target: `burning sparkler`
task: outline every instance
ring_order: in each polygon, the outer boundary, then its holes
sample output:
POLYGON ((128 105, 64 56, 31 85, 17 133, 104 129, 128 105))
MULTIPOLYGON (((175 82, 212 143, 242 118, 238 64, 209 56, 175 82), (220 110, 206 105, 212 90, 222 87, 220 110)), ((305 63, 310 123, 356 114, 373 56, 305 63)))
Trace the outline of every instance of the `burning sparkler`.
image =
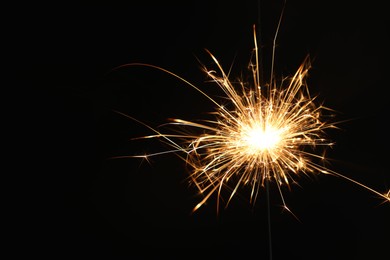
POLYGON ((144 136, 139 138, 156 138, 169 145, 170 149, 161 152, 144 155, 126 156, 121 157, 135 157, 147 159, 150 157, 168 153, 177 153, 191 169, 190 180, 204 197, 194 208, 195 212, 215 193, 217 198, 217 211, 221 200, 227 205, 242 186, 249 187, 251 204, 255 202, 260 190, 269 182, 276 183, 284 208, 288 210, 282 190, 282 186, 288 187, 303 175, 328 174, 343 178, 368 190, 389 202, 390 192, 383 194, 346 176, 326 168, 323 163, 326 159, 324 155, 325 148, 332 146, 333 142, 326 137, 325 129, 336 128, 336 123, 327 121, 329 109, 322 105, 317 105, 315 98, 310 95, 306 81, 310 67, 310 58, 306 58, 293 76, 277 80, 273 74, 273 59, 269 84, 260 86, 260 73, 258 49, 256 38, 256 31, 254 26, 254 41, 253 60, 249 64, 253 79, 251 83, 242 81, 232 82, 213 54, 207 51, 219 70, 208 70, 205 66, 204 71, 225 93, 229 104, 222 105, 193 84, 174 73, 158 66, 140 63, 133 63, 120 66, 146 66, 163 71, 181 80, 202 94, 216 106, 216 110, 211 113, 215 118, 198 122, 179 119, 174 119, 168 124, 177 127, 177 132, 166 133, 151 127, 136 119, 120 112, 117 112, 136 121, 153 131, 152 135, 144 136), (183 130, 196 130, 189 134, 183 130), (195 134, 199 129, 202 134, 195 134))

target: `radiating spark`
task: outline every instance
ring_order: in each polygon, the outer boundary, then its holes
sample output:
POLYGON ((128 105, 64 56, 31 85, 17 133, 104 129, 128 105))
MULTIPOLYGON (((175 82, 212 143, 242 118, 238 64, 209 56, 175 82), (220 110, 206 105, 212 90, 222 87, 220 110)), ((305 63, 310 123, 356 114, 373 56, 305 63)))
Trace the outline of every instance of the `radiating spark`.
POLYGON ((287 207, 282 190, 283 185, 288 187, 303 175, 328 174, 343 178, 360 186, 374 193, 384 199, 390 202, 389 193, 383 194, 346 176, 326 168, 323 164, 325 160, 322 150, 333 145, 325 134, 325 129, 334 128, 336 123, 327 121, 326 112, 332 111, 322 105, 317 105, 315 98, 310 95, 306 81, 310 67, 310 61, 307 57, 292 76, 283 78, 277 81, 273 74, 273 66, 269 85, 260 86, 260 79, 256 33, 254 26, 254 61, 250 65, 253 81, 252 83, 241 81, 237 83, 232 82, 215 57, 210 52, 206 50, 217 66, 219 72, 204 67, 204 71, 225 93, 229 103, 224 105, 218 102, 193 84, 174 73, 163 68, 148 64, 138 63, 126 64, 122 66, 147 66, 163 71, 181 80, 201 93, 216 106, 212 119, 194 122, 181 119, 173 119, 169 124, 177 127, 177 133, 165 133, 149 126, 136 119, 118 112, 142 124, 155 134, 140 138, 155 138, 160 139, 172 149, 166 151, 145 155, 131 156, 145 159, 149 157, 169 153, 177 153, 187 164, 191 168, 190 179, 204 196, 202 200, 194 207, 194 211, 201 207, 214 193, 217 198, 217 210, 222 199, 227 207, 229 202, 242 186, 249 187, 250 194, 249 199, 254 204, 261 188, 265 186, 265 182, 274 182, 278 189, 284 208, 291 212, 287 207), (184 133, 183 129, 193 129, 192 134, 184 133), (227 200, 223 199, 227 192, 227 200))

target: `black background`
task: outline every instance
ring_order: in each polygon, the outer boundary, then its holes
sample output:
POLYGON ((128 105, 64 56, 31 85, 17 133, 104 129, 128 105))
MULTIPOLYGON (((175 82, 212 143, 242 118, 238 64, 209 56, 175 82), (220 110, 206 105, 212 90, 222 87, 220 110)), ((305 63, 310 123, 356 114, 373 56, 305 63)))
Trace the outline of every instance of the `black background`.
MULTIPOLYGON (((187 259, 192 258, 229 259, 238 256, 242 259, 269 259, 269 241, 265 190, 261 194, 256 205, 252 207, 246 198, 236 197, 227 209, 216 215, 215 197, 192 215, 191 210, 202 198, 184 181, 188 174, 182 161, 172 154, 155 157, 150 164, 134 159, 109 159, 114 156, 137 154, 163 150, 165 146, 153 141, 128 141, 132 138, 150 133, 145 127, 114 112, 120 111, 155 127, 170 118, 196 119, 213 110, 213 104, 189 86, 168 74, 145 67, 129 67, 111 71, 114 67, 133 62, 151 63, 174 72, 212 95, 221 94, 214 85, 208 84, 196 58, 212 69, 213 63, 203 48, 210 50, 227 71, 233 63, 231 77, 245 75, 253 45, 252 24, 260 26, 264 72, 268 76, 274 35, 283 1, 261 1, 259 10, 257 1, 212 1, 166 2, 158 1, 117 3, 108 1, 89 5, 57 3, 18 7, 12 37, 15 41, 10 52, 16 65, 14 108, 20 108, 15 119, 21 123, 15 153, 18 184, 14 192, 23 202, 15 206, 22 211, 16 218, 21 229, 15 233, 20 246, 15 250, 52 258, 60 255, 90 257, 100 256, 129 259, 187 259)), ((311 93, 319 96, 318 100, 337 111, 338 120, 353 119, 340 125, 340 130, 329 132, 329 137, 337 143, 328 153, 330 168, 382 192, 390 188, 387 129, 388 113, 388 75, 389 17, 384 1, 288 1, 277 43, 275 73, 285 76, 294 73, 307 54, 314 60, 308 81, 311 93)), ((371 192, 340 178, 321 175, 312 179, 302 178, 300 185, 284 193, 287 204, 300 221, 281 209, 281 201, 275 186, 270 189, 270 205, 273 259, 385 259, 388 252, 390 225, 389 204, 381 204, 383 200, 371 192)))

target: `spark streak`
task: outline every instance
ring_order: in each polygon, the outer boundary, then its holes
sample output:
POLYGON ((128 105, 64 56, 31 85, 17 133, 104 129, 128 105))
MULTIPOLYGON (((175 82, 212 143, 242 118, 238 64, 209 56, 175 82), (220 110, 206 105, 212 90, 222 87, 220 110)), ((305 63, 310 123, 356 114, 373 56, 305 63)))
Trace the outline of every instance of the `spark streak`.
POLYGON ((177 127, 175 133, 163 132, 151 127, 136 119, 123 113, 119 113, 138 122, 154 133, 140 138, 155 138, 170 146, 169 150, 151 154, 120 157, 135 157, 148 159, 150 157, 168 153, 176 153, 183 159, 191 170, 189 178, 203 196, 202 200, 194 207, 193 212, 198 209, 215 193, 217 198, 217 212, 222 200, 226 207, 241 187, 249 187, 251 204, 255 202, 261 188, 265 187, 266 182, 274 182, 278 189, 284 208, 288 210, 282 190, 282 186, 288 187, 303 175, 328 174, 342 178, 363 187, 389 202, 389 192, 383 194, 346 176, 326 168, 323 163, 326 159, 322 152, 333 144, 325 134, 325 129, 336 128, 335 124, 326 120, 332 110, 316 103, 316 97, 311 97, 306 81, 310 67, 310 60, 307 56, 294 75, 277 80, 273 74, 274 52, 272 58, 271 78, 268 85, 260 86, 260 79, 256 30, 253 26, 254 43, 253 58, 249 65, 252 75, 253 83, 241 81, 237 83, 231 81, 213 54, 206 50, 217 66, 218 71, 203 68, 208 77, 223 90, 229 103, 222 105, 193 84, 169 70, 153 65, 141 63, 126 64, 119 67, 138 66, 145 66, 163 71, 179 79, 201 93, 217 107, 211 114, 213 118, 195 122, 182 119, 172 119, 169 125, 177 127), (194 131, 187 133, 189 129, 194 131))

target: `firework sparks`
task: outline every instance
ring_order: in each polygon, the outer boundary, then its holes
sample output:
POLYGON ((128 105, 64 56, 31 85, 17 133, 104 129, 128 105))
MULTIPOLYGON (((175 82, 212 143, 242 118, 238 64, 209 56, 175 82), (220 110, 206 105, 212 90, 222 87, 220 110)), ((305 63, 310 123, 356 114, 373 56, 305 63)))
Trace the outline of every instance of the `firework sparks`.
POLYGON ((310 95, 306 81, 310 65, 308 56, 299 67, 294 75, 280 80, 274 78, 272 65, 270 83, 261 87, 260 80, 257 40, 254 26, 254 41, 253 60, 249 65, 252 74, 253 82, 231 81, 213 54, 207 51, 217 66, 218 71, 208 69, 204 67, 204 71, 226 94, 228 104, 223 105, 208 95, 196 86, 172 72, 160 67, 148 64, 134 63, 121 66, 148 66, 165 72, 181 80, 201 93, 216 106, 216 110, 211 113, 213 120, 189 121, 181 119, 174 119, 168 124, 177 127, 177 132, 171 133, 166 133, 151 127, 136 119, 122 113, 118 112, 142 124, 151 130, 155 134, 139 138, 157 138, 169 145, 170 149, 165 151, 146 155, 124 156, 120 157, 135 157, 148 159, 150 157, 168 153, 177 153, 191 169, 190 180, 205 197, 194 207, 194 211, 201 207, 214 193, 217 198, 217 211, 222 200, 226 207, 241 187, 249 187, 251 204, 255 202, 261 188, 265 186, 266 181, 276 183, 284 208, 288 209, 282 191, 282 186, 288 187, 303 175, 328 174, 343 178, 356 184, 374 193, 386 201, 390 201, 390 191, 383 194, 339 173, 326 168, 323 163, 326 159, 324 155, 325 148, 334 145, 325 135, 325 129, 336 128, 335 123, 327 121, 327 113, 331 110, 321 105, 317 105, 315 98, 310 95), (194 130, 187 133, 188 128, 194 130))

